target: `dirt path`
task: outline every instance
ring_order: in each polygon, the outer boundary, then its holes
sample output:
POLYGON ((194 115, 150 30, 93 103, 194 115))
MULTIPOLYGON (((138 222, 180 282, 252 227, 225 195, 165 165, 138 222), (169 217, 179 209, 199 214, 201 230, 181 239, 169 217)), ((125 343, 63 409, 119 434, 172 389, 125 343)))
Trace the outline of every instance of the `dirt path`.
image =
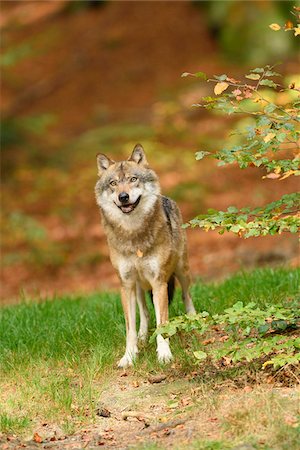
POLYGON ((282 413, 284 422, 295 428, 295 415, 299 401, 299 392, 296 388, 276 387, 272 385, 246 384, 242 387, 238 387, 230 380, 213 387, 191 377, 179 379, 171 376, 159 375, 143 377, 123 372, 112 377, 103 389, 99 401, 95 406, 97 417, 92 425, 81 427, 73 434, 67 435, 56 425, 45 423, 36 427, 33 439, 21 441, 15 436, 0 436, 0 449, 5 450, 26 448, 61 449, 82 449, 115 448, 119 449, 136 448, 150 448, 155 444, 160 448, 190 448, 195 441, 204 443, 218 441, 227 448, 225 443, 234 440, 240 434, 240 443, 230 448, 238 449, 245 448, 250 450, 257 448, 247 443, 247 438, 243 437, 243 432, 236 433, 236 426, 247 432, 249 427, 253 436, 257 435, 263 445, 270 437, 270 433, 274 433, 272 426, 276 425, 278 404, 282 409, 282 404, 288 405, 282 413))

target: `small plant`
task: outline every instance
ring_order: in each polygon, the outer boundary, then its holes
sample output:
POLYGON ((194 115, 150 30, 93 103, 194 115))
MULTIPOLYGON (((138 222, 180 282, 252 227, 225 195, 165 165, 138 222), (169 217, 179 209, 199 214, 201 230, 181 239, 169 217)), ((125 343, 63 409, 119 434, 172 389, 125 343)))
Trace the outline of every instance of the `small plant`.
MULTIPOLYGON (((274 71, 274 66, 268 65, 262 68, 255 68, 245 75, 246 81, 236 80, 224 74, 208 80, 204 73, 200 72, 194 74, 184 73, 183 76, 191 75, 215 83, 214 92, 216 97, 203 97, 203 103, 193 106, 220 111, 227 114, 242 114, 250 117, 250 122, 244 131, 234 134, 237 144, 224 148, 214 153, 201 150, 196 153, 196 159, 200 160, 207 156, 217 159, 219 165, 237 163, 242 170, 249 167, 259 167, 265 169, 266 173, 263 177, 275 180, 283 180, 291 176, 300 176, 299 130, 300 118, 300 102, 299 95, 300 89, 292 81, 286 88, 273 80, 281 75, 274 71), (286 103, 283 105, 276 102, 276 94, 272 97, 270 89, 278 93, 285 93, 286 103), (282 154, 281 158, 277 157, 282 154)), ((208 210, 207 214, 202 214, 191 220, 186 226, 199 226, 207 231, 217 229, 220 234, 230 231, 246 238, 286 232, 296 233, 300 225, 300 193, 286 194, 280 199, 262 207, 253 208, 247 207, 241 209, 231 206, 225 211, 208 210)))
POLYGON ((209 344, 209 351, 198 350, 193 352, 194 357, 200 362, 209 359, 213 362, 225 360, 227 364, 265 359, 260 367, 272 366, 276 369, 290 365, 297 365, 300 361, 300 338, 292 336, 285 332, 296 330, 299 323, 299 305, 294 304, 287 307, 279 305, 270 305, 261 310, 253 301, 244 306, 242 302, 237 302, 232 307, 225 310, 223 314, 211 315, 205 311, 194 316, 182 316, 171 319, 169 323, 162 325, 156 330, 151 339, 162 333, 167 338, 178 332, 190 332, 196 329, 198 336, 204 337, 199 343, 203 348, 209 344))
MULTIPOLYGON (((248 124, 243 131, 234 132, 234 143, 216 152, 201 150, 196 153, 196 159, 200 160, 207 156, 214 158, 218 161, 218 165, 238 164, 240 168, 257 167, 264 169, 265 173, 264 178, 275 180, 283 180, 291 176, 300 176, 300 146, 299 142, 300 132, 300 86, 293 80, 287 80, 280 83, 281 74, 274 70, 275 66, 266 65, 265 67, 257 67, 251 70, 245 75, 244 80, 238 80, 225 74, 208 78, 204 72, 191 73, 185 72, 182 77, 192 76, 214 84, 214 96, 202 97, 202 103, 192 105, 230 115, 235 114, 248 118, 248 124)), ((284 232, 296 233, 300 226, 300 192, 286 195, 279 199, 263 207, 253 208, 247 207, 239 209, 234 206, 228 207, 227 211, 218 211, 211 209, 205 214, 200 214, 184 226, 200 227, 207 231, 217 229, 220 234, 230 231, 245 238, 277 234, 284 232)), ((295 36, 299 36, 300 24, 295 25, 291 21, 285 31, 293 31, 295 36)), ((271 24, 270 28, 276 31, 282 28, 279 24, 271 24)), ((298 21, 300 16, 298 8, 294 8, 298 21)))

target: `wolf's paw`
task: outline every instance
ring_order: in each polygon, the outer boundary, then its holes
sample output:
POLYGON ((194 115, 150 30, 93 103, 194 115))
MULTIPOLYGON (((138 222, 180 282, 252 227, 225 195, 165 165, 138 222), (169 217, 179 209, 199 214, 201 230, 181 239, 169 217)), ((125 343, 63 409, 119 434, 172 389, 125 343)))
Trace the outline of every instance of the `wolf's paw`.
POLYGON ((125 368, 133 365, 133 361, 131 357, 130 356, 125 354, 120 360, 118 364, 118 368, 125 368))
POLYGON ((164 340, 158 343, 157 351, 158 359, 159 363, 165 364, 170 362, 173 358, 169 345, 170 344, 166 341, 164 340))
POLYGON ((121 359, 118 364, 118 368, 125 368, 133 365, 134 362, 138 352, 136 347, 132 352, 126 351, 124 355, 121 359))

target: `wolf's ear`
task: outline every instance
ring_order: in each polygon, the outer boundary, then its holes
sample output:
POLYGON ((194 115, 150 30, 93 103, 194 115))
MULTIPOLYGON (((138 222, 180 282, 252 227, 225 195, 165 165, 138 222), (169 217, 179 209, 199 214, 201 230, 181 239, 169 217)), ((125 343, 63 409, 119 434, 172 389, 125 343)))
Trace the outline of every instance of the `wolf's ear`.
POLYGON ((137 163, 137 164, 146 165, 144 166, 148 165, 144 150, 141 144, 137 144, 134 148, 132 153, 130 157, 128 159, 129 161, 133 161, 137 163))
POLYGON ((110 165, 114 164, 114 161, 109 159, 106 155, 99 153, 96 157, 97 159, 98 175, 101 176, 103 172, 104 171, 108 169, 110 165))

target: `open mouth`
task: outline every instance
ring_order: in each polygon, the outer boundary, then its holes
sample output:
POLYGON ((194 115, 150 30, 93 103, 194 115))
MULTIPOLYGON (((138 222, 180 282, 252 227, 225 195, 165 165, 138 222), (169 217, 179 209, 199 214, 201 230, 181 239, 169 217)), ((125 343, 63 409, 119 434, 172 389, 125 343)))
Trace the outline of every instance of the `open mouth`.
POLYGON ((121 209, 123 213, 125 213, 127 214, 133 211, 139 203, 141 198, 141 194, 134 203, 126 203, 128 204, 117 205, 119 209, 121 209))

